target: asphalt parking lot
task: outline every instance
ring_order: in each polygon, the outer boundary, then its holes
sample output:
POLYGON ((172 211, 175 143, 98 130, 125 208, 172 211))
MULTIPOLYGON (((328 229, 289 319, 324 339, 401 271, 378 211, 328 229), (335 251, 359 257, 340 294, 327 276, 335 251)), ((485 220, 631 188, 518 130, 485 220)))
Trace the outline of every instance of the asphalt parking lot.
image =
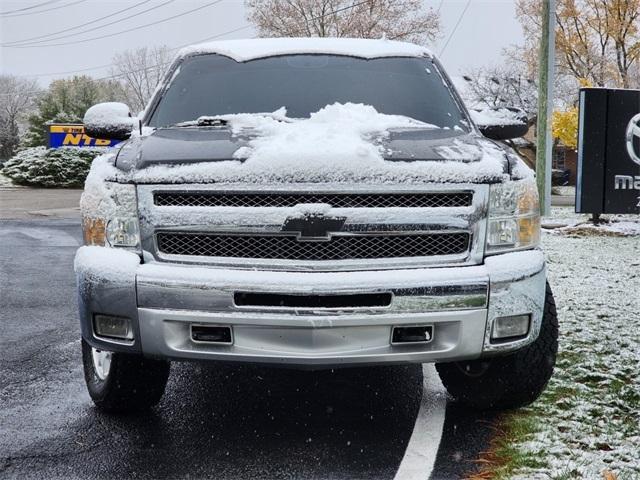
POLYGON ((0 478, 268 478, 323 479, 460 478, 474 469, 474 461, 489 442, 492 416, 466 412, 449 403, 433 368, 418 365, 314 372, 216 364, 188 363, 174 364, 166 394, 158 408, 142 416, 111 416, 99 413, 88 398, 82 375, 72 256, 81 241, 80 221, 73 206, 63 205, 44 217, 26 210, 10 219, 0 220, 0 326, 3 331, 0 342, 0 478))

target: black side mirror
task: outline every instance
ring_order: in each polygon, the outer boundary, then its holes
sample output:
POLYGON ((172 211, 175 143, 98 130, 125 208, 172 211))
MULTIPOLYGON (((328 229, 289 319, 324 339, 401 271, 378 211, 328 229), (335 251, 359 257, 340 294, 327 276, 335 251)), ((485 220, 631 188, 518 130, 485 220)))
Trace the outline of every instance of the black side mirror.
POLYGON ((520 109, 508 107, 501 107, 482 110, 474 110, 470 111, 471 116, 483 135, 494 140, 505 140, 512 139, 524 136, 529 131, 528 121, 526 113, 520 109))
POLYGON ((132 117, 128 106, 122 103, 114 102, 108 102, 95 105, 88 109, 83 120, 86 134, 90 137, 104 139, 124 140, 129 139, 133 130, 140 127, 140 121, 137 117, 132 117))

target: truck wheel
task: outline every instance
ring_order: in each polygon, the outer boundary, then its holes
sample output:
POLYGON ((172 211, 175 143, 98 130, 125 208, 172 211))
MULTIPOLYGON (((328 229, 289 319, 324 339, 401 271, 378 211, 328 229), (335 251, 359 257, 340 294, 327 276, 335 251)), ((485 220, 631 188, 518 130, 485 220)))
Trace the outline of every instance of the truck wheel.
POLYGON ((160 400, 163 394, 167 383, 170 367, 169 361, 147 359, 139 355, 110 352, 99 350, 92 347, 82 339, 82 351, 85 381, 92 400, 99 409, 108 412, 119 412, 124 413, 145 410, 155 406, 160 400))
POLYGON ((558 346, 558 325, 555 301, 549 285, 547 283, 544 311, 540 333, 538 339, 529 345, 509 355, 471 361, 436 364, 436 368, 443 383, 449 393, 459 402, 475 409, 505 409, 516 408, 530 404, 540 396, 552 374, 555 363, 558 346))

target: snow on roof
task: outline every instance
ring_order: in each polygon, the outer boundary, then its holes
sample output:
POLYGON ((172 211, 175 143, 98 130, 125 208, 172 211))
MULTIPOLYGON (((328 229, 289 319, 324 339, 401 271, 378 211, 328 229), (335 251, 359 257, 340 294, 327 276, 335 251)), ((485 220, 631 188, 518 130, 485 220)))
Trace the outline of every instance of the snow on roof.
POLYGON ((328 38, 261 38, 259 39, 247 39, 218 41, 199 44, 186 47, 180 50, 177 57, 182 57, 193 54, 208 53, 220 54, 241 62, 273 56, 297 54, 328 54, 358 57, 367 59, 385 57, 415 57, 434 56, 426 47, 410 43, 380 39, 328 38))

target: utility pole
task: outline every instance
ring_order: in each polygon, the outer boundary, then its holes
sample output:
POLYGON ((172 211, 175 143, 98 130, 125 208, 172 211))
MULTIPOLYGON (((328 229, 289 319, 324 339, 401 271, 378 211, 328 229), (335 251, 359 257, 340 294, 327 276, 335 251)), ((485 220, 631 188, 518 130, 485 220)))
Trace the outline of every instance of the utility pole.
POLYGON ((536 164, 537 185, 540 199, 541 215, 548 215, 550 211, 552 156, 551 119, 553 111, 553 92, 555 65, 555 27, 556 21, 555 12, 556 0, 543 0, 542 31, 539 54, 539 73, 537 125, 536 129, 537 139, 536 164))

